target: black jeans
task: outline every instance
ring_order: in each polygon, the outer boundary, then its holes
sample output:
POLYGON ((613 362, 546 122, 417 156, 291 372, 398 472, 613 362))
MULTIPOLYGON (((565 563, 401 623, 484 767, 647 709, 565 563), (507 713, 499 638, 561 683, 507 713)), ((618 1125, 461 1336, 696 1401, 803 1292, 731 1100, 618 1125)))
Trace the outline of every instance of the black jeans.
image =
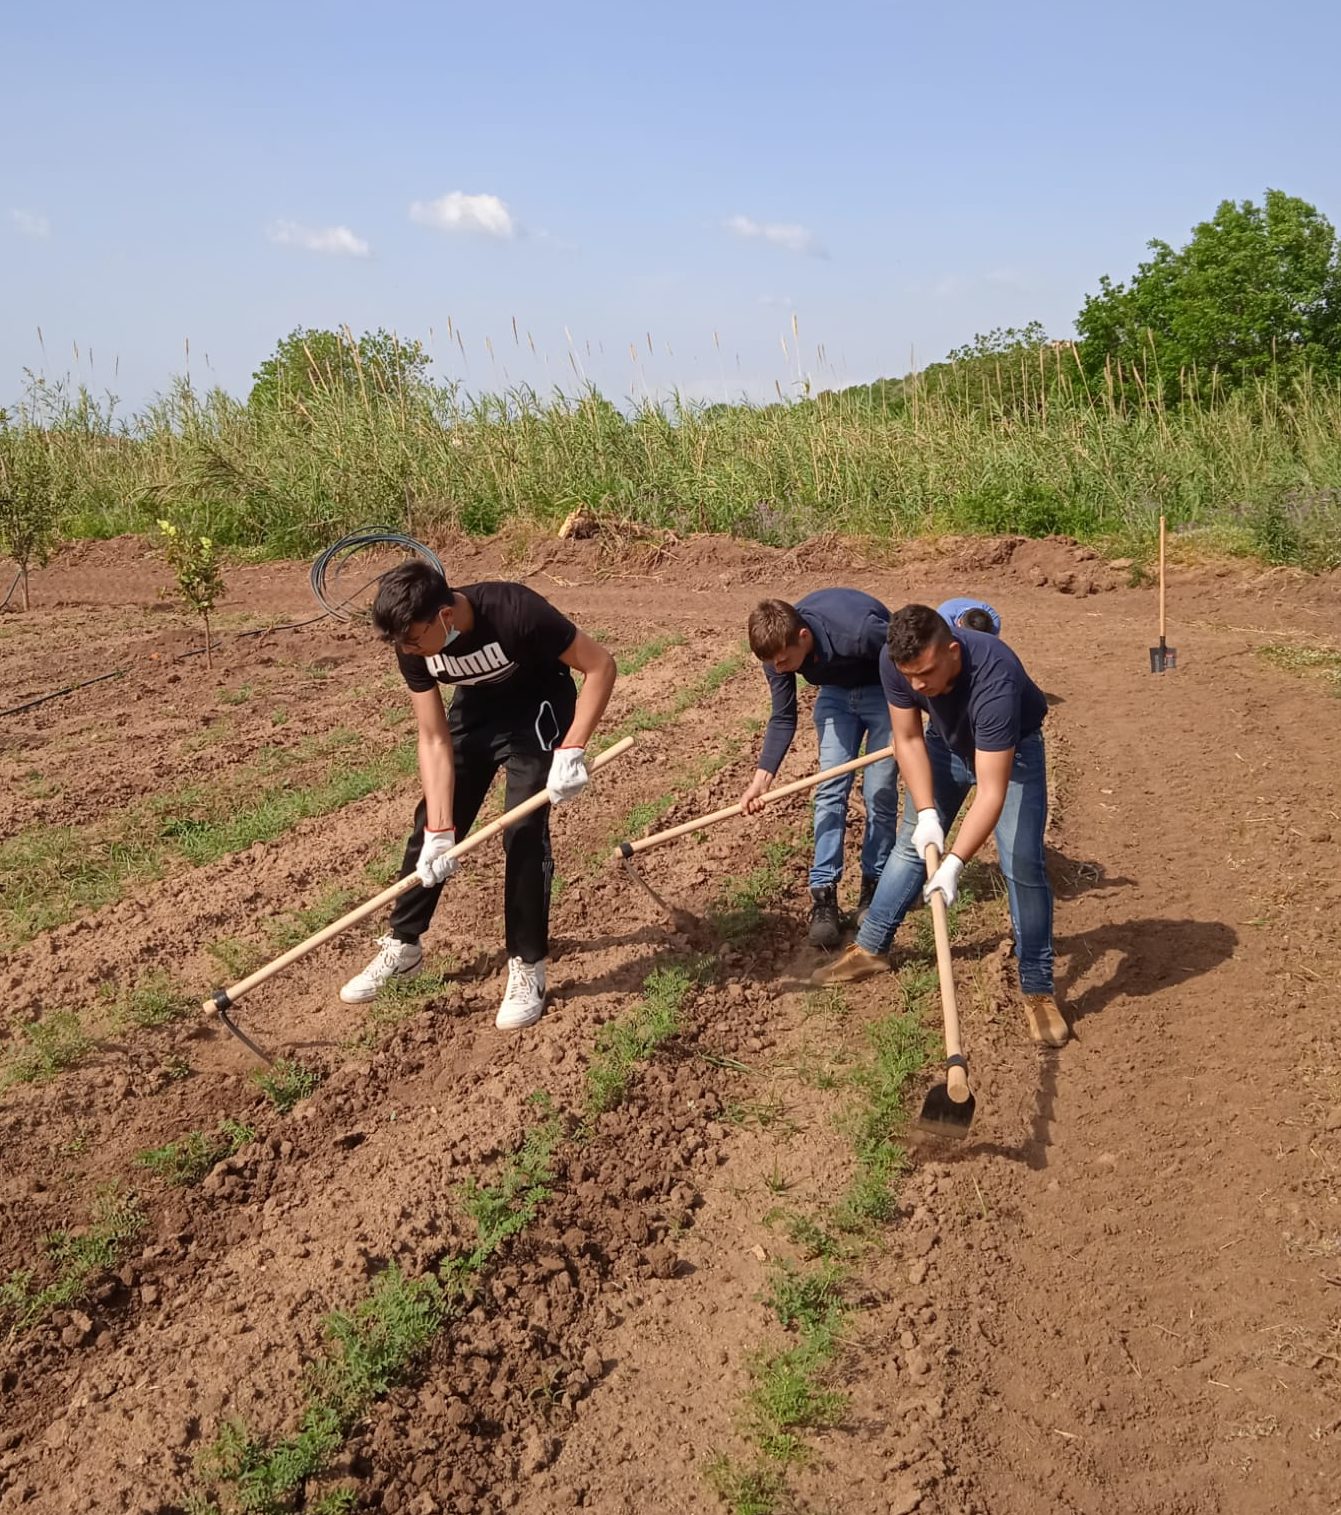
MULTIPOLYGON (((572 723, 576 695, 572 677, 565 675, 521 701, 491 694, 488 689, 459 691, 449 712, 455 769, 453 824, 459 841, 468 835, 500 766, 506 769, 505 807, 509 810, 545 788, 553 750, 572 723)), ((507 953, 531 964, 546 958, 548 950, 548 923, 553 866, 549 832, 549 810, 546 806, 504 831, 505 870, 504 901, 507 953)), ((427 930, 444 886, 411 889, 394 904, 390 924, 393 937, 413 943, 427 930)), ((400 873, 402 878, 414 872, 423 842, 427 803, 422 798, 415 812, 414 831, 407 844, 400 873)))

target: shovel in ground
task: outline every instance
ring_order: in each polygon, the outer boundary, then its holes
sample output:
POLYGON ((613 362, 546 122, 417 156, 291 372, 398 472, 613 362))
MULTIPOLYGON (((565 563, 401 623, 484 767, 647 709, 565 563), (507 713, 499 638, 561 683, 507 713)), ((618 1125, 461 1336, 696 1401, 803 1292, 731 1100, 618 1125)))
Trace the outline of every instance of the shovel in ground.
MULTIPOLYGON (((228 988, 215 988, 201 1006, 207 1012, 216 1012, 226 1028, 264 1062, 273 1065, 273 1060, 240 1027, 229 1013, 242 997, 311 952, 414 888, 420 887, 417 875, 413 872, 228 988)), ((542 790, 462 840, 447 855, 453 857, 463 856, 523 818, 550 803, 547 791, 542 790)), ((595 757, 589 766, 592 772, 624 754, 633 746, 633 737, 625 737, 595 757)))
POLYGON ((1166 536, 1166 519, 1163 514, 1159 518, 1159 550, 1158 573, 1159 607, 1159 636, 1158 645, 1149 649, 1151 672, 1159 674, 1177 667, 1177 650, 1167 646, 1165 606, 1166 598, 1165 550, 1166 536))
MULTIPOLYGON (((944 898, 938 891, 931 894, 930 905, 932 913, 946 1048, 946 1081, 931 1088, 926 1095, 920 1114, 912 1123, 914 1129, 942 1138, 961 1139, 968 1133, 974 1115, 975 1101, 967 1080, 967 1062, 961 1047, 948 929, 947 906, 944 898)), ((933 845, 924 854, 929 879, 940 864, 940 855, 933 845)))

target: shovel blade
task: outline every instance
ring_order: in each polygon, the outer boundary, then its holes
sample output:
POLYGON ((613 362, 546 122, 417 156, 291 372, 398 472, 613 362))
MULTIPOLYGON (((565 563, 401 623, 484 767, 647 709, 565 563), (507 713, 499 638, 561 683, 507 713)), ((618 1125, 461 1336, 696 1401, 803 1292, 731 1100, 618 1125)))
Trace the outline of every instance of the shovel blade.
POLYGON ((972 1122, 976 1103, 972 1093, 963 1103, 952 1100, 946 1084, 937 1084, 928 1091, 919 1115, 912 1123, 914 1129, 936 1136, 953 1139, 961 1139, 967 1135, 972 1122))
POLYGON ((1149 648, 1151 668, 1151 673, 1161 673, 1177 668, 1177 651, 1173 648, 1162 645, 1149 648))

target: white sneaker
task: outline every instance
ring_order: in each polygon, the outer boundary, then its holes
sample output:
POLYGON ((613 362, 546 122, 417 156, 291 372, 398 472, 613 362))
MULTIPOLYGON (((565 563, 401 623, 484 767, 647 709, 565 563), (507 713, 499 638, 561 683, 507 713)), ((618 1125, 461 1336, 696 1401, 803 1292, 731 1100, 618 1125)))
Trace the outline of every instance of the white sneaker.
POLYGON ((544 960, 529 965, 518 957, 508 959, 509 979, 507 989, 496 1017, 495 1026, 500 1029, 518 1029, 532 1025, 541 1018, 544 1007, 546 980, 546 964, 544 960))
POLYGON ((371 963, 360 973, 345 984, 340 991, 340 999, 346 1003, 355 1004, 370 1001, 387 982, 396 977, 412 977, 421 972, 423 957, 421 945, 403 943, 389 935, 378 940, 379 951, 371 963))

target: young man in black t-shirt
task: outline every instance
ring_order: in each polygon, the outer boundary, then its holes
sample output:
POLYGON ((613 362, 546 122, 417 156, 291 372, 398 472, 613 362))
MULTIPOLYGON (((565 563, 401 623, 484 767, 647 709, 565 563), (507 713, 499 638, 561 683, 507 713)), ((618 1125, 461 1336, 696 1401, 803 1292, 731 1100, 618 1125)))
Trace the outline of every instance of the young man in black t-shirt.
MULTIPOLYGON (((583 752, 607 705, 617 673, 613 657, 532 589, 512 582, 481 582, 453 591, 434 567, 418 559, 401 565, 383 577, 373 608, 373 623, 382 639, 393 644, 418 723, 418 762, 424 792, 402 863, 401 878, 416 872, 423 887, 400 896, 374 961, 340 990, 344 1002, 367 1002, 392 978, 416 975, 422 964, 420 938, 430 923, 444 883, 457 867, 447 854, 471 828, 500 765, 506 769, 506 806, 510 809, 547 787, 553 806, 577 798, 588 781, 583 752), (444 709, 441 685, 456 686, 449 712, 444 709), (570 669, 585 675, 579 696, 570 669)), ((546 807, 505 830, 504 906, 509 978, 495 1024, 503 1030, 531 1025, 543 1014, 552 868, 546 807)))

